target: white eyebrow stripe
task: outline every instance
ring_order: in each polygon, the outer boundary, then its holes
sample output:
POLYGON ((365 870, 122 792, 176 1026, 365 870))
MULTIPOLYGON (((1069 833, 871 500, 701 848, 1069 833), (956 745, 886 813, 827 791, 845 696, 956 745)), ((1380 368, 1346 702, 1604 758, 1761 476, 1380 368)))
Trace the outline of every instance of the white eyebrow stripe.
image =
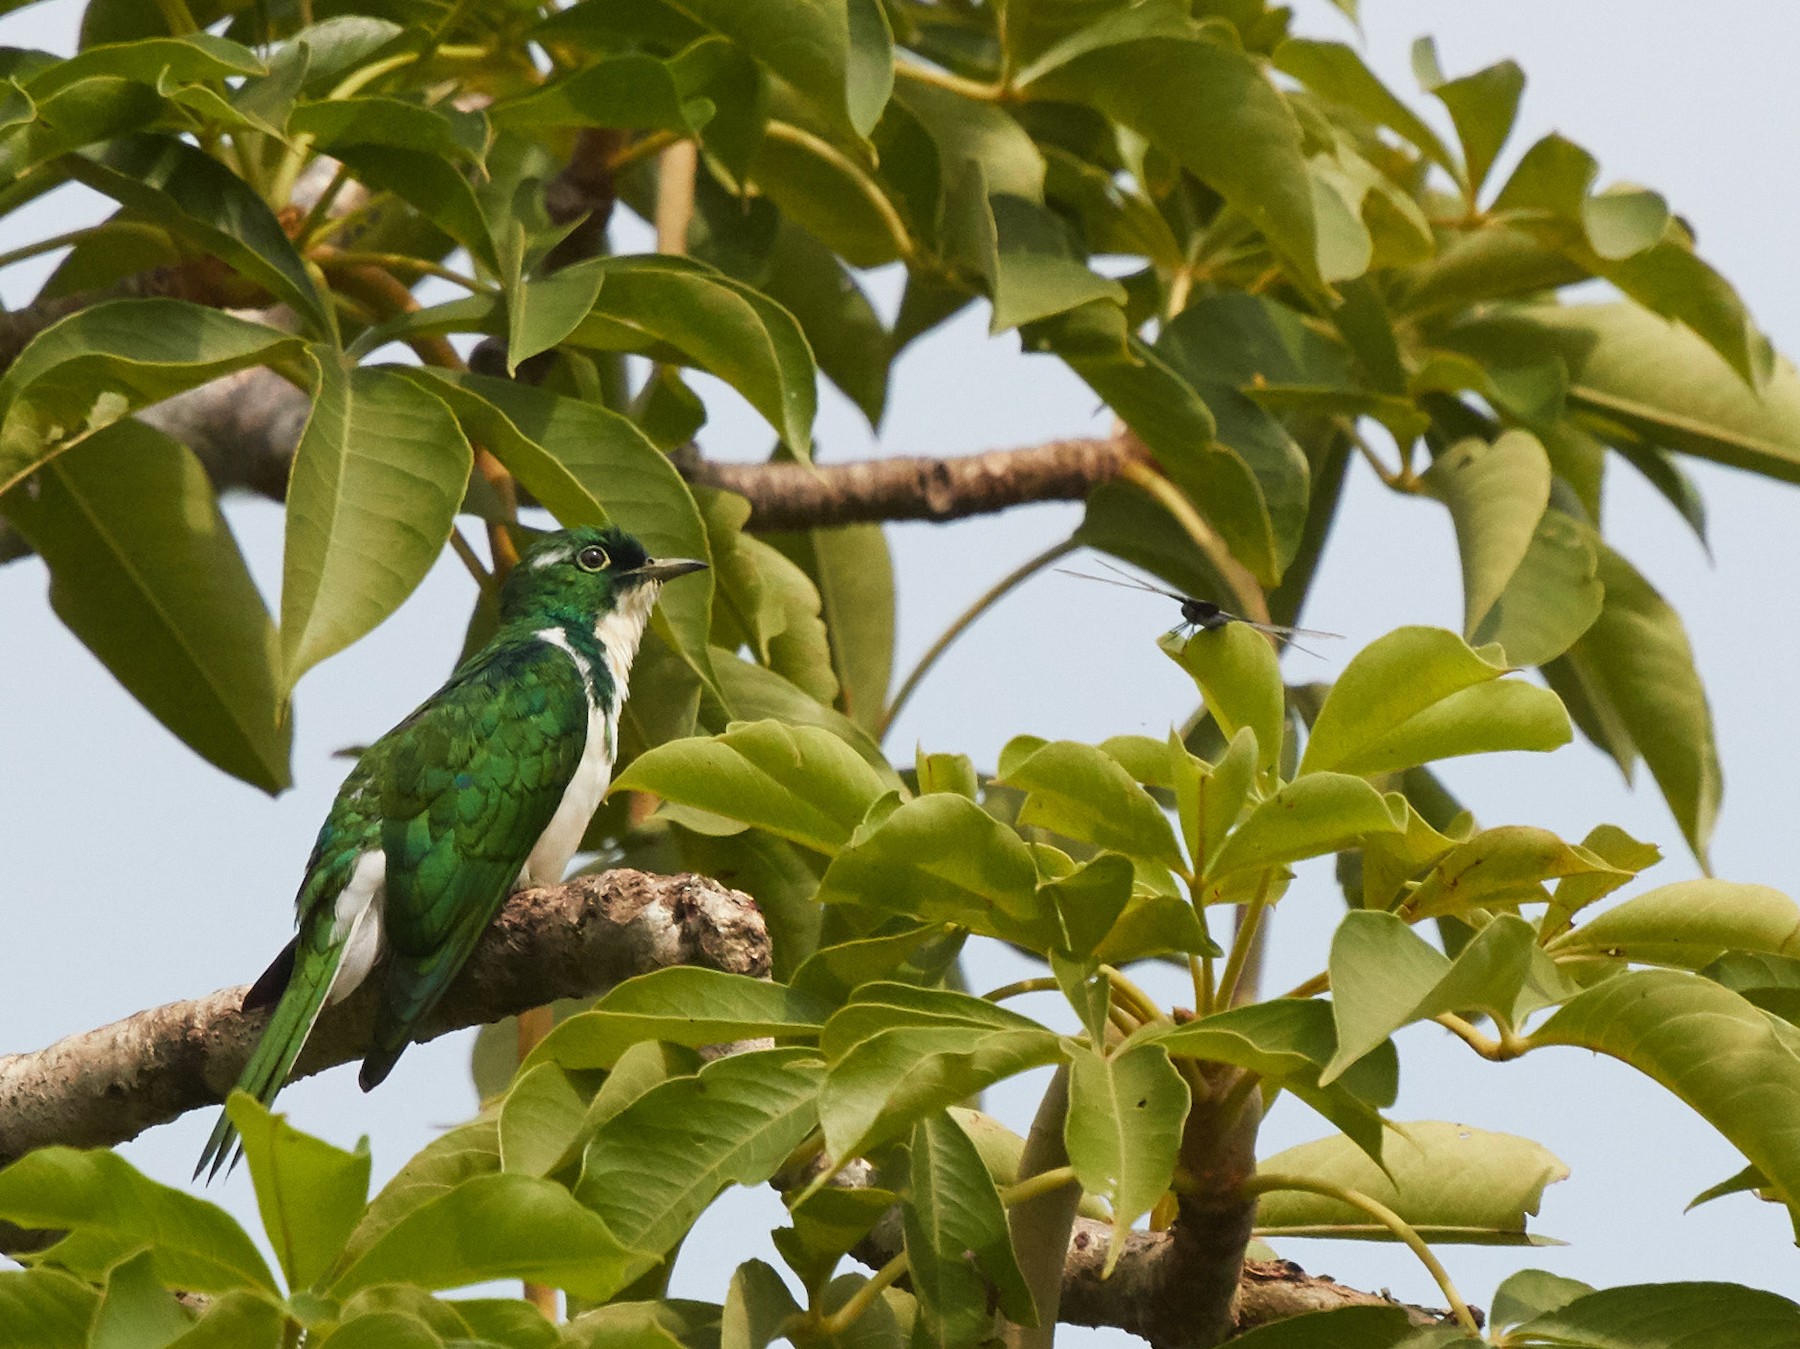
POLYGON ((551 550, 540 555, 532 561, 531 565, 534 570, 538 570, 567 561, 570 556, 570 550, 565 548, 551 550))

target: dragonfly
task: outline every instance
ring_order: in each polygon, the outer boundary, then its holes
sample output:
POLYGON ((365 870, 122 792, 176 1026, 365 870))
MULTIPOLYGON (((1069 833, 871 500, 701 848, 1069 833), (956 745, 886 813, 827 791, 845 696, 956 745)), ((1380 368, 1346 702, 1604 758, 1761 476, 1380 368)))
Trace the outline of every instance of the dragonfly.
POLYGON ((1318 654, 1294 641, 1295 636, 1313 639, 1341 639, 1341 634, 1318 630, 1257 622, 1232 613, 1211 602, 1148 582, 1098 558, 1100 565, 1115 573, 1113 578, 1059 568, 1060 574, 1165 596, 1178 602, 1183 620, 1169 632, 1216 630, 1235 622, 1272 636, 1282 642, 1317 658, 1318 654))

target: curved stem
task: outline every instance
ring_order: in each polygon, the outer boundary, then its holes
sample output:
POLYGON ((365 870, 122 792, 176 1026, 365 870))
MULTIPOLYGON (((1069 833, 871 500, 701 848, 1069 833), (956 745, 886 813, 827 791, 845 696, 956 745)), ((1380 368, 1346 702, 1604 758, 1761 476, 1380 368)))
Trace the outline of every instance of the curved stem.
POLYGON ((1239 984, 1254 945, 1264 911, 1268 906, 1267 896, 1272 883, 1273 871, 1264 871, 1255 897, 1244 908, 1223 973, 1221 974, 1214 1005, 1225 1010, 1235 1005, 1239 984))
POLYGON ((1479 1334, 1479 1327, 1443 1265, 1411 1225, 1392 1210, 1361 1191, 1306 1177, 1277 1173, 1258 1173, 1242 1187, 1247 1197, 1278 1190, 1300 1191, 1335 1199, 1363 1211, 1384 1225, 1411 1249, 1434 1278, 1460 1324, 1471 1334, 1479 1334))
POLYGON ((43 239, 0 254, 0 269, 60 248, 78 244, 97 231, 98 226, 88 226, 43 239))
POLYGON ((400 253, 341 250, 324 246, 314 250, 314 256, 323 263, 334 265, 362 265, 411 271, 444 279, 479 294, 497 294, 497 287, 438 263, 400 253))
POLYGON ((1452 1013, 1443 1013, 1433 1019, 1465 1042, 1480 1056, 1491 1061, 1504 1062, 1517 1058, 1531 1048, 1531 1043, 1502 1025, 1498 1040, 1485 1035, 1467 1020, 1452 1013))
POLYGON ((999 1193, 1002 1204, 1008 1207, 1023 1203, 1053 1192, 1076 1182, 1076 1174, 1073 1166, 1065 1165, 1036 1174, 1009 1186, 1000 1187, 999 1193))
POLYGON ((1050 977, 1038 977, 1025 979, 999 987, 981 996, 983 1000, 998 1003, 1016 996, 1034 992, 1057 991, 1059 986, 1056 980, 1050 977))
POLYGON ((1004 82, 996 86, 907 61, 896 61, 894 74, 898 77, 948 90, 969 98, 987 102, 1004 101, 1010 94, 1004 82))
POLYGON ((911 259, 917 250, 906 224, 884 191, 872 180, 867 172, 831 143, 799 127, 777 120, 769 120, 765 132, 770 139, 795 145, 824 160, 855 184, 859 193, 880 219, 901 259, 911 259))
POLYGON ((824 1337, 836 1337, 848 1330, 869 1308, 885 1289, 893 1285, 909 1268, 908 1256, 903 1252, 891 1259, 834 1312, 819 1320, 818 1329, 824 1337))
POLYGON ((1167 1020, 1154 1000, 1129 978, 1111 966, 1101 966, 1116 995, 1128 1004, 1128 1008, 1141 1023, 1148 1023, 1167 1020))
POLYGON ((1061 542, 1027 560, 998 581, 951 624, 926 652, 895 695, 876 728, 876 742, 882 742, 900 713, 925 676, 963 632, 989 608, 1038 571, 1067 555, 1078 546, 1072 538, 1061 542))

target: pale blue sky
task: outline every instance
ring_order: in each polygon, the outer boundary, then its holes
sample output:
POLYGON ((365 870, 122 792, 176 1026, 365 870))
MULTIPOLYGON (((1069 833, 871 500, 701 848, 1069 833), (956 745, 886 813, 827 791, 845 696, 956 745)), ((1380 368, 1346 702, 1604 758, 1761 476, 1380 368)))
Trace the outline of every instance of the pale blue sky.
MULTIPOLYGON (((0 965, 0 1052, 27 1050, 151 1005, 251 979, 290 933, 291 897, 315 829, 345 769, 330 751, 378 735, 440 681, 458 648, 472 588, 457 565, 442 565, 398 615, 359 646, 309 675, 298 692, 295 789, 273 802, 206 767, 132 704, 47 610, 43 567, 32 559, 0 572, 0 897, 8 938, 0 965)), ((1800 94, 1789 69, 1800 37, 1800 11, 1779 0, 1469 4, 1365 0, 1366 56, 1409 97, 1408 46, 1429 31, 1453 75, 1512 55, 1530 76, 1520 124, 1499 173, 1538 135, 1556 128, 1595 152, 1607 179, 1632 179, 1665 192, 1783 350, 1800 350, 1800 295, 1790 278, 1800 182, 1792 167, 1800 94)), ((1489 1066, 1432 1026, 1403 1033, 1401 1119, 1448 1118, 1537 1137, 1572 1166, 1572 1179, 1550 1189, 1538 1228, 1574 1244, 1540 1251, 1447 1247, 1440 1252, 1468 1298, 1485 1303, 1504 1274, 1531 1264, 1599 1284, 1717 1277, 1791 1289, 1796 1259, 1785 1215, 1741 1196, 1681 1216, 1689 1197, 1742 1165, 1734 1151, 1675 1100, 1620 1065, 1561 1050, 1489 1066)), ((1611 476, 1605 530, 1685 614, 1714 703, 1728 788, 1713 853, 1718 875, 1794 890, 1791 771, 1800 738, 1775 679, 1800 665, 1794 625, 1796 495, 1787 487, 1696 464, 1713 518, 1713 564, 1663 503, 1621 465, 1611 476)), ((890 749, 907 758, 915 741, 988 761, 1017 732, 1094 739, 1123 731, 1159 734, 1191 709, 1192 686, 1152 645, 1172 617, 1163 603, 1051 575, 1030 582, 945 660, 898 724, 890 749)), ((913 348, 898 365, 879 452, 945 455, 1097 430, 1093 397, 1053 360, 1019 356, 1015 337, 987 338, 985 313, 971 312, 913 348)), ((1358 465, 1306 621, 1348 635, 1318 662, 1291 655, 1293 677, 1327 677, 1361 644, 1403 622, 1459 623, 1460 589, 1450 528, 1440 507, 1392 498, 1358 465)), ((1665 846, 1658 883, 1694 874, 1659 798, 1625 789, 1610 762, 1582 745, 1549 757, 1517 755, 1453 765, 1447 774, 1485 823, 1538 823, 1576 839, 1604 820, 1665 846)), ((410 1050, 386 1086, 364 1097, 344 1069, 289 1089, 281 1103, 298 1125, 345 1145, 371 1134, 377 1181, 473 1105, 462 1035, 410 1050)), ((1073 527, 1078 509, 1049 505, 949 527, 891 527, 901 581, 900 670, 993 578, 1073 527)), ((1269 986, 1286 987, 1319 969, 1341 903, 1326 865, 1307 867, 1279 912, 1269 986)), ((732 1261, 769 1250, 737 1245, 743 1231, 779 1221, 767 1194, 739 1198, 709 1217, 679 1262, 678 1290, 719 1299, 732 1261)), ((1436 1290, 1406 1253, 1389 1246, 1291 1241, 1282 1253, 1349 1282, 1431 1302, 1436 1290)), ((210 1121, 197 1115, 146 1135, 126 1152, 155 1177, 184 1185, 210 1121)), ((245 499, 227 510, 265 594, 277 593, 280 509, 245 499)), ((720 456, 759 457, 768 434, 733 395, 720 394, 702 443, 720 456)), ((59 0, 0 20, 0 43, 67 49, 73 6, 59 0)), ((62 196, 0 226, 0 250, 91 219, 92 204, 62 196)), ((818 431, 823 458, 868 454, 867 428, 828 392, 818 431)), ((1266 1126, 1267 1151, 1323 1134, 1325 1126, 1290 1100, 1266 1126)), ((1325 0, 1307 0, 1299 25, 1312 34, 1352 36, 1325 0)), ((0 300, 29 300, 43 269, 24 265, 0 274, 0 300)), ((253 1224, 251 1187, 241 1173, 211 1195, 253 1224)), ((1018 1126, 1030 1113, 1029 1093, 1007 1089, 993 1101, 1018 1126)), ((996 956, 973 979, 1001 983, 1011 966, 996 956)), ((891 305, 894 277, 871 282, 891 305)))

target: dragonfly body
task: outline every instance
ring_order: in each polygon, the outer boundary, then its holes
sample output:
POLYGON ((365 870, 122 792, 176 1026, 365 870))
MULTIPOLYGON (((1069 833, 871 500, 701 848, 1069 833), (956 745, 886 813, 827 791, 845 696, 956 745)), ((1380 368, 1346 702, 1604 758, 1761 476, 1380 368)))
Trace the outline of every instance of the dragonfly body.
POLYGON ((1212 602, 1142 580, 1102 560, 1101 565, 1116 573, 1121 580, 1058 568, 1062 574, 1159 595, 1175 600, 1179 604, 1182 620, 1170 632, 1179 634, 1184 627, 1193 630, 1214 631, 1233 623, 1240 623, 1302 650, 1292 639, 1296 636, 1323 639, 1337 639, 1341 634, 1254 621, 1233 613, 1212 602))

